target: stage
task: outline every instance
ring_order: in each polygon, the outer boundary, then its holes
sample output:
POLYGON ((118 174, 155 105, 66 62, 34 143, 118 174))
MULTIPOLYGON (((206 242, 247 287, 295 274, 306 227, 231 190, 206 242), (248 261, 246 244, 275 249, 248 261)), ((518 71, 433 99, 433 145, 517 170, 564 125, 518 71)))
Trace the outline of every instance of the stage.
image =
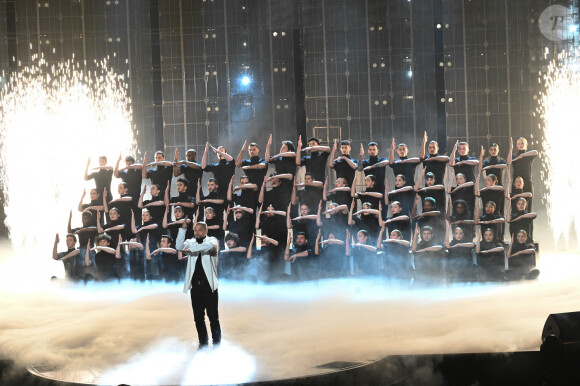
MULTIPOLYGON (((182 284, 124 282, 111 284, 73 284, 62 280, 29 282, 7 277, 13 260, 4 260, 0 300, 3 313, 0 336, 0 359, 14 361, 14 368, 27 368, 33 373, 49 379, 90 384, 211 384, 280 382, 286 384, 355 383, 381 379, 392 384, 419 376, 427 380, 443 379, 441 363, 451 363, 448 368, 463 368, 448 358, 471 358, 463 356, 440 356, 444 354, 485 353, 469 360, 501 361, 507 352, 524 359, 522 352, 538 353, 542 328, 548 314, 577 310, 579 255, 544 252, 539 261, 540 279, 528 282, 455 284, 443 287, 414 287, 377 278, 330 279, 303 283, 261 284, 221 280, 220 285, 220 317, 223 333, 222 346, 199 351, 188 294, 182 293, 182 284), (419 358, 430 365, 417 365, 419 358)), ((528 355, 522 363, 538 360, 528 355)))

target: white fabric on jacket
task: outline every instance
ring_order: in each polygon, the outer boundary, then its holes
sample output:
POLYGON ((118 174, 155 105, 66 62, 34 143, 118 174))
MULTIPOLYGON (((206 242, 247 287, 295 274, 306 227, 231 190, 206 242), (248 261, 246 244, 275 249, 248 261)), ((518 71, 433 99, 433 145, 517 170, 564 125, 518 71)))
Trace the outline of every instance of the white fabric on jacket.
POLYGON ((186 229, 180 228, 178 234, 176 242, 176 249, 181 250, 187 249, 190 250, 187 266, 185 274, 185 279, 183 292, 186 293, 191 289, 191 280, 194 272, 197 259, 200 252, 201 252, 202 263, 201 263, 210 286, 213 291, 217 290, 218 286, 217 267, 219 259, 218 255, 219 247, 219 242, 215 237, 207 236, 205 238, 201 244, 197 242, 195 238, 185 240, 186 229))

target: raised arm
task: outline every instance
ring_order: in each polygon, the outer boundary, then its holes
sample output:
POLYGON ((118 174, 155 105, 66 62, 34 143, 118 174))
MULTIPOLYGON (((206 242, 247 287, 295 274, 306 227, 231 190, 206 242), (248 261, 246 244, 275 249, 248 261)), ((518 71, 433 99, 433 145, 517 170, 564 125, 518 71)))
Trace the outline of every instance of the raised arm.
POLYGON ((121 247, 122 240, 122 236, 123 235, 119 234, 118 241, 115 251, 115 258, 120 259, 121 257, 120 249, 121 247))
POLYGON ((88 157, 88 159, 85 170, 84 176, 84 180, 87 181, 89 180, 88 175, 88 171, 90 164, 90 157, 88 157))
POLYGON ((260 221, 260 217, 262 213, 263 208, 263 204, 261 204, 258 210, 258 212, 256 216, 255 229, 259 229, 260 221))
POLYGON ((286 260, 287 261, 289 257, 289 253, 290 245, 292 241, 291 235, 290 232, 287 232, 287 241, 284 253, 284 260, 286 260))
POLYGON ((302 144, 301 135, 299 135, 299 137, 296 152, 295 164, 298 166, 302 165, 301 164, 301 160, 302 144))
POLYGON ((480 199, 476 198, 475 200, 474 217, 474 222, 475 224, 479 224, 479 215, 480 203, 480 199))
POLYGON ((333 146, 328 159, 328 167, 330 168, 334 168, 334 159, 337 148, 337 139, 334 139, 334 141, 333 146))
POLYGON ((449 220, 450 218, 451 211, 452 207, 452 201, 450 196, 448 196, 447 199, 446 219, 449 220))
POLYGON ((97 211, 97 218, 96 220, 97 232, 100 234, 104 232, 101 226, 101 216, 100 211, 97 211))
POLYGON ((396 145, 395 138, 392 138, 391 149, 390 148, 389 159, 389 163, 391 166, 394 162, 394 154, 396 147, 396 145))
POLYGON ((198 206, 201 202, 201 183, 199 179, 197 184, 196 199, 196 203, 198 206))
POLYGON ((484 145, 481 145, 481 149, 479 158, 478 173, 479 174, 481 174, 482 169, 483 165, 482 166, 483 161, 484 153, 485 155, 485 150, 483 146, 484 145))
POLYGON ((91 265, 90 256, 90 240, 88 240, 87 243, 85 254, 85 266, 89 266, 91 265))
POLYGON ((481 245, 482 237, 481 228, 482 227, 478 226, 476 228, 476 242, 477 240, 476 247, 476 253, 481 253, 481 245))
POLYGON ((420 173, 419 177, 414 187, 415 192, 418 192, 419 190, 423 179, 426 171, 426 166, 424 169, 423 167, 422 173, 420 173))
POLYGON ((206 143, 204 153, 202 157, 202 161, 201 166, 203 170, 205 170, 207 166, 208 153, 209 149, 209 142, 206 141, 206 143))
POLYGON ((54 260, 58 260, 58 254, 57 250, 59 241, 59 236, 57 232, 56 234, 53 247, 53 252, 52 256, 54 260))
POLYGON ((187 229, 188 225, 187 223, 188 217, 189 216, 185 215, 184 220, 185 220, 182 224, 181 228, 179 229, 177 238, 175 242, 176 248, 178 250, 183 250, 183 249, 185 242, 185 236, 187 229))
POLYGON ((83 211, 83 204, 84 198, 86 194, 86 189, 83 189, 83 192, 78 205, 78 211, 81 212, 83 211))
POLYGON ((389 205, 389 200, 388 196, 389 186, 388 179, 385 178, 385 188, 384 197, 384 201, 387 206, 389 205))
POLYGON ((290 217, 291 206, 292 204, 290 203, 287 208, 286 219, 286 223, 287 229, 289 229, 293 228, 292 224, 291 215, 290 217))
POLYGON ((345 255, 347 256, 350 256, 350 241, 351 243, 350 237, 350 233, 348 227, 346 230, 345 251, 345 255))
POLYGON ((511 241, 508 248, 507 255, 508 260, 512 255, 512 249, 515 239, 515 234, 512 234, 511 241))
POLYGON ((328 200, 327 197, 328 178, 328 175, 325 180, 325 182, 323 188, 323 200, 326 201, 328 200))
POLYGON ((358 171, 362 171, 363 169, 363 164, 362 160, 364 155, 364 147, 362 143, 360 145, 360 149, 358 163, 357 169, 358 171))
POLYGON ((353 182, 351 186, 351 196, 352 198, 356 198, 357 197, 355 189, 358 176, 355 172, 355 174, 353 180, 353 182))
POLYGON ((419 158, 422 160, 425 158, 425 148, 428 138, 427 133, 428 132, 424 131, 424 134, 421 147, 420 148, 419 158))
POLYGON ((169 196, 170 182, 169 180, 165 190, 164 197, 164 204, 165 206, 169 205, 170 201, 169 196))
POLYGON ((459 141, 457 140, 454 146, 449 160, 449 164, 451 167, 455 166, 455 157, 459 141))
POLYGON ((72 219, 72 210, 71 208, 69 215, 69 217, 67 227, 67 231, 68 233, 72 233, 72 229, 71 225, 72 219))
POLYGON ((317 214, 317 226, 320 227, 324 224, 322 223, 321 219, 322 201, 323 200, 319 201, 318 209, 317 214))
POLYGON ((147 189, 147 187, 145 184, 140 195, 138 202, 138 208, 143 208, 143 201, 144 195, 147 189))
POLYGON ((320 252, 320 245, 321 233, 321 229, 319 229, 318 232, 315 243, 314 254, 317 256, 319 256, 320 252))
MULTIPOLYGON (((384 249, 382 244, 383 236, 385 228, 385 224, 384 223, 381 227, 379 234, 377 238, 377 242, 376 245, 377 249, 384 249)), ((388 239, 388 234, 387 237, 388 239)))
POLYGON ((235 176, 236 175, 232 175, 227 191, 227 200, 231 202, 232 200, 233 202, 233 197, 232 192, 235 176))
POLYGON ((236 164, 236 167, 240 168, 242 167, 242 163, 243 155, 247 145, 247 141, 245 140, 243 145, 236 159, 235 166, 236 164))
POLYGON ((272 134, 270 134, 266 147, 265 152, 264 158, 266 162, 270 162, 270 150, 272 143, 272 134))
POLYGON ((247 251, 246 255, 247 259, 251 259, 252 257, 252 252, 255 239, 255 232, 254 234, 253 232, 251 241, 247 249, 247 251))
POLYGON ((227 230, 228 222, 228 218, 230 214, 231 210, 230 206, 228 205, 224 218, 222 229, 225 231, 227 230))
POLYGON ((419 195, 415 195, 414 203, 413 206, 411 216, 413 218, 415 218, 417 213, 417 208, 419 199, 419 195))
POLYGON ((114 169, 114 177, 116 178, 120 178, 119 169, 120 163, 122 159, 122 153, 120 153, 114 169))
POLYGON ((506 222, 509 223, 511 222, 511 200, 506 200, 508 201, 507 204, 506 218, 506 222))
POLYGON ((415 252, 417 251, 417 240, 419 232, 419 226, 420 225, 416 224, 413 236, 412 243, 412 251, 415 252))
POLYGON ((264 178, 260 191, 258 199, 258 202, 261 204, 265 203, 264 202, 264 195, 265 189, 267 182, 267 178, 265 175, 264 178))
POLYGON ((178 171, 179 163, 179 152, 177 148, 176 147, 175 152, 173 166, 173 173, 174 177, 178 177, 180 174, 179 169, 178 171))
POLYGON ((131 231, 133 234, 137 234, 137 230, 135 224, 135 217, 134 212, 135 211, 131 210, 131 231))
POLYGON ((143 162, 143 166, 141 170, 142 170, 142 179, 147 179, 147 152, 145 152, 144 155, 143 162))
POLYGON ((162 228, 167 229, 168 224, 167 221, 169 209, 169 205, 166 205, 165 213, 164 214, 162 224, 162 228))
POLYGON ((151 254, 149 246, 150 242, 149 238, 149 234, 147 234, 145 249, 146 257, 147 260, 151 260, 151 254))
POLYGON ((355 201, 356 200, 352 200, 351 203, 351 204, 348 217, 348 225, 354 225, 354 223, 352 219, 354 209, 355 201))

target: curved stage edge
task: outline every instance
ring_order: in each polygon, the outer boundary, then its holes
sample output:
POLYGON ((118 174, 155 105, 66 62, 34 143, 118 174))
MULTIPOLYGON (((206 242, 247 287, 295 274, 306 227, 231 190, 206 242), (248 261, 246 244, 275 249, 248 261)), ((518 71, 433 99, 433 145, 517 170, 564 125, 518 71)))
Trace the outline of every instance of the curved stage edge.
MULTIPOLYGON (((548 384, 542 372, 540 351, 524 351, 522 352, 405 355, 390 355, 369 363, 359 362, 335 362, 312 367, 322 369, 336 368, 323 374, 267 381, 248 382, 243 385, 413 385, 436 384, 463 385, 537 385, 548 384)), ((20 372, 19 377, 14 379, 19 385, 88 385, 93 383, 73 382, 73 378, 79 380, 97 375, 89 372, 83 373, 61 373, 44 366, 29 366, 27 375, 23 373, 23 369, 10 369, 13 375, 20 372)), ((6 361, 2 361, 3 369, 11 365, 6 361)))

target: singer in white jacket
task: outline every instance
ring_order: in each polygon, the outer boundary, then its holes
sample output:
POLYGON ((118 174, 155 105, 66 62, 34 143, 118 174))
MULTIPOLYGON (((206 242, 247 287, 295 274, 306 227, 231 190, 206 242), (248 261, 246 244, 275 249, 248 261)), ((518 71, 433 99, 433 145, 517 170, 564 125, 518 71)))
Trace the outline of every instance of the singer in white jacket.
POLYGON ((219 345, 221 338, 221 331, 218 313, 218 288, 217 267, 219 260, 219 242, 215 237, 207 236, 207 225, 203 222, 197 222, 194 226, 194 239, 185 240, 187 221, 185 221, 177 236, 176 248, 189 257, 185 275, 184 292, 190 291, 191 300, 200 347, 208 346, 208 334, 205 322, 206 311, 210 322, 213 345, 219 345))

